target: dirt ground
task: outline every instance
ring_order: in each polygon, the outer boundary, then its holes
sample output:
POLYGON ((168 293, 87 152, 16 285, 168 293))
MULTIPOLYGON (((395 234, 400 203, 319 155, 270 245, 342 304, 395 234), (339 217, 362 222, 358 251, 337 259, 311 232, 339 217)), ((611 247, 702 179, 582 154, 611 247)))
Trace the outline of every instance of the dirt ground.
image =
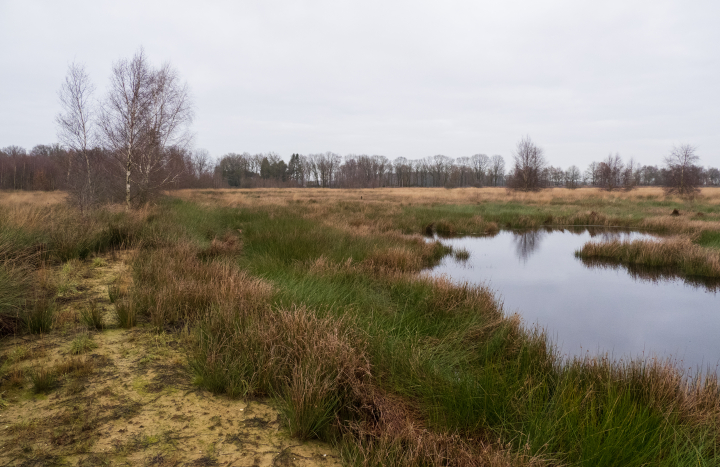
POLYGON ((104 465, 205 466, 293 466, 340 465, 339 457, 326 443, 293 441, 284 431, 278 411, 267 401, 236 400, 210 394, 193 386, 191 375, 186 371, 182 332, 165 333, 141 326, 127 330, 116 327, 107 288, 126 277, 126 257, 115 255, 81 262, 76 260, 48 273, 55 277, 60 295, 53 331, 47 335, 10 337, 0 340, 0 465, 25 466, 58 465, 98 466, 104 465), (80 321, 80 312, 96 306, 107 325, 101 330, 90 330, 80 321))

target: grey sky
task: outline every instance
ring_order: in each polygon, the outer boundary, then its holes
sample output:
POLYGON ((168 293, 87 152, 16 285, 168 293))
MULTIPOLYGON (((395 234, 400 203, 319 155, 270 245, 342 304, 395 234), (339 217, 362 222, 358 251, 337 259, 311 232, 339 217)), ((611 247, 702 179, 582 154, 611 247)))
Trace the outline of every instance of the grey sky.
POLYGON ((614 151, 645 164, 659 164, 674 144, 696 144, 703 165, 720 165, 720 51, 720 1, 436 1, 302 1, 188 2, 16 1, 0 0, 0 146, 15 144, 27 147, 56 141, 54 117, 59 110, 57 92, 70 61, 84 62, 102 96, 114 61, 131 55, 142 45, 152 63, 171 62, 191 87, 196 109, 195 146, 208 149, 215 158, 227 152, 277 152, 287 159, 291 153, 323 152, 380 154, 390 157, 418 158, 440 154, 457 157, 480 153, 509 155, 518 139, 528 133, 545 151, 550 164, 566 167, 574 162, 582 167, 614 151))

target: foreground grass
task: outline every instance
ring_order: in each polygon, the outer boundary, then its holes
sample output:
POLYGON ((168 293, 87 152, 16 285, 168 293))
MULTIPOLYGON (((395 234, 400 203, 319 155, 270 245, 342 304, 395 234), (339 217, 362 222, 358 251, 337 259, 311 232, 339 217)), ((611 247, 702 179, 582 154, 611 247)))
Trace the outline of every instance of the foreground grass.
MULTIPOLYGON (((689 235, 713 235, 719 212, 715 197, 693 203, 693 211, 705 214, 672 218, 667 210, 688 211, 685 202, 655 197, 644 198, 568 195, 567 199, 534 198, 442 199, 455 191, 435 190, 436 199, 411 201, 402 192, 289 190, 272 194, 260 191, 181 193, 193 202, 167 199, 158 210, 132 214, 97 214, 97 229, 84 229, 75 242, 95 248, 112 220, 125 241, 139 248, 128 284, 112 290, 116 309, 164 332, 188 328, 192 336, 186 356, 197 386, 236 397, 272 396, 278 403, 287 429, 298 438, 319 438, 334 443, 350 465, 717 465, 720 400, 715 376, 689 380, 669 364, 651 360, 620 363, 598 358, 561 363, 543 334, 522 328, 517 317, 505 315, 488 289, 421 277, 416 272, 437 262, 449 250, 420 236, 425 233, 491 232, 499 228, 548 224, 641 227, 689 235)), ((44 231, 8 223, 31 239, 46 238, 44 231)), ((85 249, 61 249, 79 257, 85 249)))

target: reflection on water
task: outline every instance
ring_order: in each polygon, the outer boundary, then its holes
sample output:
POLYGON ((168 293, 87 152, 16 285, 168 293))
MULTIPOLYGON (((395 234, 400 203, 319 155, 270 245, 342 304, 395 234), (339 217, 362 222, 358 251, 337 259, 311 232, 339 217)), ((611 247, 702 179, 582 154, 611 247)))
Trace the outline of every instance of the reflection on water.
POLYGON ((550 337, 560 346, 561 352, 570 356, 608 352, 617 358, 643 356, 676 357, 687 368, 716 367, 720 361, 720 339, 715 338, 720 328, 720 282, 693 278, 681 278, 669 271, 578 259, 573 255, 586 241, 629 240, 653 237, 643 234, 602 229, 551 230, 546 229, 529 232, 502 231, 493 236, 444 239, 443 243, 470 251, 470 260, 460 262, 448 257, 429 273, 433 275, 445 274, 456 280, 485 284, 500 294, 506 312, 518 312, 529 325, 537 324, 546 329, 550 337))
POLYGON ((542 230, 533 230, 517 233, 516 232, 513 239, 515 246, 517 256, 525 262, 527 262, 528 258, 539 248, 544 231, 542 230))
POLYGON ((700 276, 683 276, 675 272, 670 268, 648 267, 642 265, 624 264, 618 264, 617 262, 600 258, 579 259, 586 267, 591 268, 619 270, 625 270, 635 281, 644 281, 659 284, 663 282, 674 282, 681 281, 690 286, 713 292, 720 290, 720 279, 700 276))

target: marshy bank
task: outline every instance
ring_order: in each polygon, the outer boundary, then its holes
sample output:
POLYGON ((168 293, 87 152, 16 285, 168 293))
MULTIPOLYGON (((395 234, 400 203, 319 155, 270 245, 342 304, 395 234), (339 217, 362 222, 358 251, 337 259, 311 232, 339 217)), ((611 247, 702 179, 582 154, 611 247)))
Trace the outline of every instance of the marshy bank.
MULTIPOLYGON (((5 245, 17 264, 26 264, 28 277, 39 288, 11 305, 20 334, 42 292, 45 301, 57 303, 61 287, 52 281, 40 281, 50 266, 61 269, 70 261, 132 248, 127 273, 109 288, 107 309, 117 326, 121 317, 128 334, 140 330, 150 338, 164 335, 176 343, 178 366, 197 388, 232 398, 270 397, 287 436, 331 442, 345 465, 715 465, 720 461, 718 429, 720 398, 716 378, 687 379, 678 368, 658 361, 616 361, 600 358, 578 358, 567 363, 543 334, 522 326, 518 316, 508 315, 490 289, 417 274, 437 264, 452 251, 438 242, 427 242, 423 236, 430 224, 452 233, 484 233, 511 226, 554 224, 618 223, 633 228, 643 223, 662 222, 666 229, 688 229, 678 221, 660 221, 669 206, 687 212, 686 202, 653 194, 608 196, 597 192, 511 196, 501 190, 200 190, 175 193, 159 206, 136 212, 99 211, 83 218, 70 210, 12 206, 0 216, 0 232, 14 232, 5 245), (40 255, 43 261, 23 263, 23 252, 40 255)), ((3 369, 3 398, 10 409, 32 389, 24 375, 18 388, 8 386, 17 374, 14 361, 3 369)), ((692 207, 705 213, 702 221, 709 231, 720 221, 719 196, 712 191, 692 207)), ((30 442, 27 459, 44 444, 60 458, 65 455, 46 434, 30 442)), ((83 447, 90 454, 99 441, 92 438, 83 447)), ((168 442, 161 453, 169 458, 174 447, 168 442)), ((53 313, 51 334, 61 330, 53 313)))
POLYGON ((698 277, 720 279, 720 249, 710 248, 701 246, 694 242, 689 237, 680 236, 656 241, 640 240, 626 241, 614 240, 606 242, 589 242, 577 251, 577 257, 589 260, 596 260, 615 261, 622 264, 677 271, 678 273, 688 277, 698 277))
MULTIPOLYGON (((644 234, 607 229, 547 229, 531 231, 504 231, 492 236, 443 239, 445 245, 468 252, 469 258, 459 260, 448 255, 430 274, 448 276, 455 281, 482 284, 496 291, 506 311, 517 312, 529 326, 538 325, 545 328, 561 353, 571 359, 608 354, 623 360, 648 358, 673 359, 690 374, 710 370, 714 372, 720 362, 720 344, 716 337, 720 324, 720 296, 717 292, 720 282, 717 278, 690 279, 679 272, 671 272, 665 268, 623 267, 613 263, 576 258, 576 251, 589 245, 637 244, 666 245, 664 239, 644 234)), ((683 243, 691 248, 696 245, 683 243)))

